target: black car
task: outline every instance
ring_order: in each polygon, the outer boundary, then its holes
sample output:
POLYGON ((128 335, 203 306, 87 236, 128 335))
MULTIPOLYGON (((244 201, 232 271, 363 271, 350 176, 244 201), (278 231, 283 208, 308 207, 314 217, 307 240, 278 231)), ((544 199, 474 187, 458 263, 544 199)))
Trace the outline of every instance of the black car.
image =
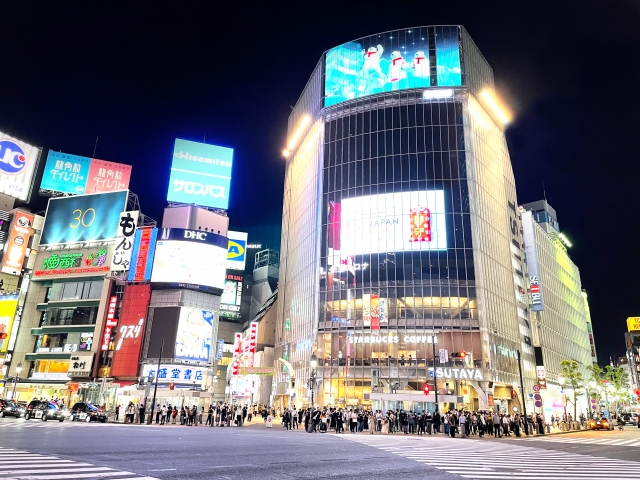
POLYGON ((39 419, 43 421, 52 420, 58 420, 59 422, 63 422, 65 418, 64 412, 60 409, 56 403, 47 401, 33 400, 28 405, 25 414, 25 420, 34 419, 32 418, 39 419))
POLYGON ((11 416, 19 418, 23 415, 24 409, 18 404, 11 400, 0 399, 0 419, 7 416, 11 416))
POLYGON ((625 425, 637 425, 637 420, 635 416, 631 414, 627 413, 623 413, 621 416, 622 420, 623 420, 625 425))
POLYGON ((105 412, 90 404, 80 402, 73 405, 70 416, 71 420, 74 421, 75 420, 84 421, 88 423, 92 421, 98 421, 104 424, 107 420, 107 416, 105 412))

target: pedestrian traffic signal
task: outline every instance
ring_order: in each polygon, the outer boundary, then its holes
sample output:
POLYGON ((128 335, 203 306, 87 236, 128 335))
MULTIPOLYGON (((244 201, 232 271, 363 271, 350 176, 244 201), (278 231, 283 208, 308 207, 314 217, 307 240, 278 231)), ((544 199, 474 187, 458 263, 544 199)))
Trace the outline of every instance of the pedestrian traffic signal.
POLYGON ((467 356, 467 352, 463 351, 459 352, 455 352, 451 354, 451 357, 456 358, 464 358, 467 356))
POLYGON ((0 340, 3 340, 7 338, 7 333, 3 332, 4 333, 0 333, 0 340))
POLYGON ((169 385, 169 389, 172 390, 174 390, 175 385, 172 381, 169 385))
POLYGON ((425 384, 423 390, 425 395, 429 395, 430 391, 430 387, 429 384, 425 384))

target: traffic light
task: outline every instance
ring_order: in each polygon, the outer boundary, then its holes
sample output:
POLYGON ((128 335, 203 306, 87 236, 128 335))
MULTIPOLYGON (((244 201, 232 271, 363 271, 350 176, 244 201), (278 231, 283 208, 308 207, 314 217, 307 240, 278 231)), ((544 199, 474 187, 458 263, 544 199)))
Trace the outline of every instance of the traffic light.
POLYGON ((455 352, 451 354, 451 357, 454 358, 464 358, 467 356, 467 352, 463 351, 459 352, 455 352))
POLYGON ((423 391, 425 395, 429 395, 430 389, 430 388, 429 384, 425 384, 423 390, 423 391))
POLYGON ((514 389, 512 389, 511 396, 512 394, 512 399, 518 398, 517 397, 517 391, 514 389))
POLYGON ((169 389, 172 390, 174 390, 175 385, 174 382, 171 382, 169 385, 169 389))
POLYGON ((5 332, 1 333, 0 334, 0 340, 3 340, 7 338, 7 333, 5 332))

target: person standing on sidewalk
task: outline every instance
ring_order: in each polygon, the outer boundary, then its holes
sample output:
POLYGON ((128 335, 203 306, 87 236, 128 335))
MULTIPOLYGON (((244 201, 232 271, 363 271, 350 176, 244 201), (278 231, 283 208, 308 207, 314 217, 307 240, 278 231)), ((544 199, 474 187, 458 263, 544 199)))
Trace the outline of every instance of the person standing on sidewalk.
POLYGON ((494 412, 492 416, 492 424, 494 433, 494 437, 499 438, 503 437, 502 436, 500 422, 500 418, 496 411, 494 412))
POLYGON ((292 428, 299 429, 298 420, 298 413, 295 407, 296 406, 294 406, 291 411, 292 428))
POLYGON ((459 418, 460 430, 460 434, 463 439, 466 435, 466 428, 467 418, 464 411, 462 411, 460 416, 459 418))

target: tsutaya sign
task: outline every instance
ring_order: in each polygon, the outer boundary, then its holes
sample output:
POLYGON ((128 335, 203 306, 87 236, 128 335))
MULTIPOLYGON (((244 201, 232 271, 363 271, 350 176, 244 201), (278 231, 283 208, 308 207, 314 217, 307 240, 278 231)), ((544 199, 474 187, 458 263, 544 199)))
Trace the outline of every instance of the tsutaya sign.
MULTIPOLYGON (((392 335, 349 335, 349 344, 366 344, 370 343, 374 344, 379 343, 400 343, 400 337, 397 335, 390 334, 392 335)), ((425 343, 432 344, 432 336, 418 335, 404 335, 402 338, 402 343, 425 343)), ((438 344, 437 337, 435 337, 435 343, 438 344)))
MULTIPOLYGON (((453 368, 439 367, 435 369, 437 378, 458 379, 474 380, 483 381, 483 377, 482 370, 474 368, 469 369, 465 368, 453 368)), ((429 376, 433 379, 433 368, 429 368, 429 376)))

